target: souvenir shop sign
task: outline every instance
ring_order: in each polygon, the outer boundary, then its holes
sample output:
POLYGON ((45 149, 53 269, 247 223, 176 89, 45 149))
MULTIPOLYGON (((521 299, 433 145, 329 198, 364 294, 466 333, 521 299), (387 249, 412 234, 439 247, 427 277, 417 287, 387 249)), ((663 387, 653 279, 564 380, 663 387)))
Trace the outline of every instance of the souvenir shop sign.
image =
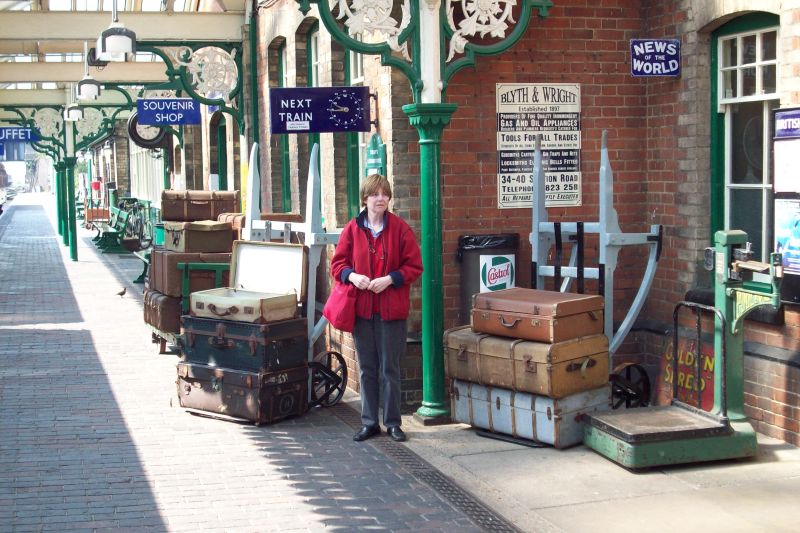
POLYGON ((370 131, 370 117, 369 86, 350 87, 276 88, 270 89, 270 125, 272 134, 370 131))
POLYGON ((200 124, 201 120, 200 115, 200 103, 190 98, 162 98, 160 99, 139 99, 137 102, 137 120, 139 125, 156 126, 181 125, 187 125, 200 124))
POLYGON ((580 161, 581 136, 580 107, 581 93, 579 84, 509 84, 501 83, 496 85, 498 190, 498 208, 531 208, 533 192, 533 166, 536 135, 541 134, 545 183, 546 207, 578 206, 582 203, 580 161))

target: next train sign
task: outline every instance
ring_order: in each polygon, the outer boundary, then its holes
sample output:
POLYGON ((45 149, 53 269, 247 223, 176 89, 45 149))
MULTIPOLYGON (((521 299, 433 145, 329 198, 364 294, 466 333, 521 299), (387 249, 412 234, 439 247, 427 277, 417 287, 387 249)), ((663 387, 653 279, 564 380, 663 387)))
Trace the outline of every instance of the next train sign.
POLYGON ((631 74, 635 77, 670 76, 680 76, 680 40, 674 39, 632 39, 630 43, 631 61, 631 74))

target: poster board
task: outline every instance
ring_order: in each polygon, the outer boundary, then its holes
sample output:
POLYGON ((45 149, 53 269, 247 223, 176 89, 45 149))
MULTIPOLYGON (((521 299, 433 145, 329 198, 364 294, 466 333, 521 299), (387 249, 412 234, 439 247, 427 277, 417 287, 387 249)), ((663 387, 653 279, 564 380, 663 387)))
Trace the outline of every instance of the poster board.
POLYGON ((774 227, 774 250, 782 254, 782 264, 784 268, 784 278, 781 289, 781 300, 786 302, 800 303, 800 108, 780 108, 773 111, 773 122, 774 127, 773 146, 774 227))

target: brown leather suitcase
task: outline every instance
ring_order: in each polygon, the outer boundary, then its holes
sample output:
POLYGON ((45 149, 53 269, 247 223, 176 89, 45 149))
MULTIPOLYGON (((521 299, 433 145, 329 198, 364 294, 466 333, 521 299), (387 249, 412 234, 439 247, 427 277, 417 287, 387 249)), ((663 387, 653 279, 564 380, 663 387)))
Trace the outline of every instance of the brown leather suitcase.
POLYGON ((604 334, 581 337, 553 344, 528 341, 476 333, 467 325, 445 331, 444 337, 446 370, 448 377, 484 385, 556 398, 561 398, 575 393, 600 387, 608 382, 609 366, 608 339, 604 334))
POLYGON ((165 221, 179 221, 190 222, 204 220, 216 220, 220 213, 239 211, 241 207, 239 191, 212 191, 190 190, 183 191, 165 190, 162 193, 161 210, 162 208, 161 218, 165 221))
POLYGON ((492 292, 478 293, 473 298, 473 306, 471 314, 471 324, 474 331, 484 333, 548 343, 559 342, 583 336, 598 334, 603 332, 603 297, 595 295, 586 295, 521 288, 511 288, 492 292))
POLYGON ((241 231, 245 226, 245 213, 222 213, 216 218, 220 222, 226 222, 231 224, 232 234, 232 240, 241 240, 241 231))
MULTIPOLYGON (((156 247, 152 252, 148 278, 150 288, 173 297, 182 297, 182 272, 177 268, 178 263, 214 263, 231 265, 231 253, 182 253, 156 247)), ((206 290, 229 285, 229 271, 222 272, 220 281, 221 285, 216 285, 216 274, 214 270, 200 270, 194 269, 189 271, 189 293, 206 290)))
POLYGON ((308 407, 308 367, 304 365, 299 367, 272 372, 254 372, 215 367, 199 364, 182 362, 177 364, 177 394, 181 407, 202 411, 210 415, 228 419, 252 421, 257 425, 272 423, 292 416, 304 414, 308 407))
POLYGON ((146 289, 144 293, 144 321, 162 332, 171 333, 180 333, 181 299, 165 295, 156 290, 146 289))
POLYGON ((233 240, 230 223, 207 220, 202 221, 190 222, 163 221, 165 236, 164 247, 169 250, 181 252, 231 253, 233 240))

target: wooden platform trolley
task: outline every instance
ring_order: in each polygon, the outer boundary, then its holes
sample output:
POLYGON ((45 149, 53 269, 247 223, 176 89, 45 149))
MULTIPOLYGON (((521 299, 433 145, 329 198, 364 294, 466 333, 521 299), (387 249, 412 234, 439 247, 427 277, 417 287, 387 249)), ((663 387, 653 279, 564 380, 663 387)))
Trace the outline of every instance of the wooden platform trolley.
POLYGON ((257 208, 260 183, 256 161, 258 150, 255 144, 251 152, 248 182, 250 186, 243 240, 234 241, 230 275, 230 286, 191 293, 188 314, 182 317, 181 340, 183 357, 177 368, 177 391, 180 405, 192 413, 231 420, 267 424, 289 417, 301 415, 314 406, 333 406, 341 400, 347 384, 347 366, 341 354, 329 349, 315 355, 314 345, 328 322, 323 318, 315 323, 315 318, 322 305, 316 302, 316 273, 325 245, 338 243, 339 233, 328 233, 321 228, 319 207, 320 177, 317 169, 318 147, 314 147, 309 168, 306 219, 302 222, 263 222, 257 208))
MULTIPOLYGON (((621 231, 613 201, 614 184, 612 168, 608 150, 607 131, 603 130, 601 140, 601 158, 599 172, 599 214, 597 222, 549 222, 545 205, 545 177, 540 135, 536 138, 533 173, 534 187, 530 241, 532 249, 531 276, 532 288, 543 288, 547 277, 553 278, 556 291, 567 292, 574 281, 578 293, 584 293, 584 283, 587 278, 597 280, 598 293, 604 297, 605 312, 603 330, 609 340, 609 353, 612 357, 621 346, 644 305, 655 275, 661 253, 663 227, 657 224, 651 225, 647 233, 625 233, 621 231), (620 249, 629 246, 638 246, 647 249, 647 261, 640 286, 623 320, 615 330, 614 274, 620 249), (597 233, 599 242, 598 267, 584 266, 584 236, 597 233), (548 264, 550 249, 554 249, 553 260, 548 264)), ((650 383, 646 372, 640 365, 627 363, 610 368, 614 408, 647 405, 649 400, 650 383)))

